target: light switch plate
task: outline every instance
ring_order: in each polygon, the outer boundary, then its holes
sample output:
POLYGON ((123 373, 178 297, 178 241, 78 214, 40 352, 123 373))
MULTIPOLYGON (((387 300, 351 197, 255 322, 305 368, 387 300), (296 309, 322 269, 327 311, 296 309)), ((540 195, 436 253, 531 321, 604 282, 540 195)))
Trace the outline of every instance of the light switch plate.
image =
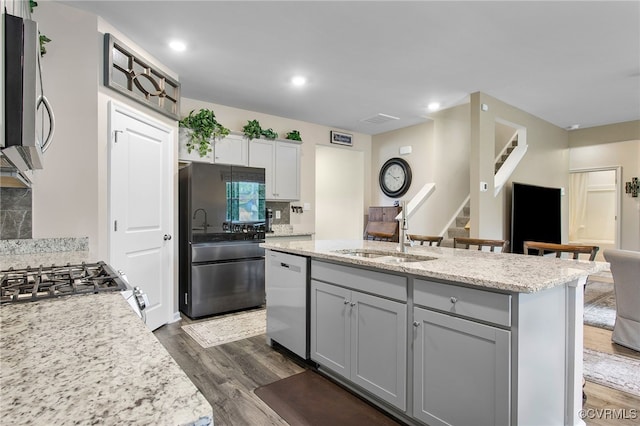
POLYGON ((276 210, 275 213, 275 218, 277 219, 281 219, 281 212, 280 210, 276 210))

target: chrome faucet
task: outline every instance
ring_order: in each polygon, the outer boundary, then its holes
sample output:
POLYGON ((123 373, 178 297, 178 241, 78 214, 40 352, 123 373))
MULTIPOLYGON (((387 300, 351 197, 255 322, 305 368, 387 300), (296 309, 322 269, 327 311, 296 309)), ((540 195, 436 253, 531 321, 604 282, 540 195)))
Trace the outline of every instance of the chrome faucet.
POLYGON ((413 246, 413 242, 410 237, 408 233, 408 219, 406 213, 406 201, 400 201, 401 209, 401 218, 399 221, 399 243, 397 249, 399 252, 406 253, 407 249, 407 246, 413 246))
POLYGON ((208 225, 207 222, 207 214, 206 210, 202 208, 199 208, 194 211, 193 218, 195 221, 196 216, 199 211, 202 211, 204 215, 204 220, 202 224, 204 234, 205 233, 206 233, 208 225))

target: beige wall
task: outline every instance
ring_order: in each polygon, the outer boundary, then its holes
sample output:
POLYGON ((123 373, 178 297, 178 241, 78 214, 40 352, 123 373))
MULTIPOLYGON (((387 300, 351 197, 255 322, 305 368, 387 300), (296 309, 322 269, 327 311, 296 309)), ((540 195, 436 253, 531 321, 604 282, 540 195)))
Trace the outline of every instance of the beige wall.
MULTIPOLYGON (((471 235, 486 238, 510 238, 510 210, 511 198, 510 183, 517 182, 543 186, 567 188, 569 180, 568 135, 567 131, 483 93, 478 92, 471 95, 471 176, 470 180, 471 194, 471 235), (495 120, 506 121, 526 128, 528 149, 527 153, 501 192, 494 197, 495 120), (481 181, 488 183, 489 189, 485 193, 479 190, 481 181), (487 111, 480 110, 483 103, 489 107, 487 111)), ((562 216, 562 236, 564 242, 568 240, 568 199, 565 195, 561 200, 562 216)))
MULTIPOLYGON (((340 130, 316 124, 220 105, 193 99, 183 98, 181 104, 182 116, 186 116, 191 110, 198 110, 202 108, 212 109, 215 113, 218 121, 231 130, 241 131, 243 126, 250 120, 257 119, 263 128, 271 128, 281 136, 294 129, 300 131, 303 142, 301 146, 301 197, 300 204, 311 203, 311 210, 306 211, 302 214, 291 215, 291 223, 296 231, 307 232, 314 232, 316 207, 315 203, 316 177, 316 145, 336 146, 329 142, 329 130, 340 130)), ((362 152, 364 157, 364 175, 369 176, 371 168, 371 136, 357 133, 353 133, 353 148, 343 148, 362 152)), ((370 202, 371 182, 365 178, 363 189, 364 197, 363 212, 370 202)))
POLYGON ((55 3, 41 1, 36 11, 40 31, 53 40, 47 46, 48 53, 41 59, 44 91, 50 101, 56 120, 56 128, 52 144, 44 156, 44 170, 34 171, 33 200, 33 238, 56 237, 88 237, 92 256, 97 256, 100 243, 98 236, 99 198, 104 195, 99 193, 98 154, 97 134, 98 124, 97 99, 97 75, 99 64, 96 49, 97 27, 97 17, 93 15, 55 3))
POLYGON ((569 146, 572 148, 582 146, 598 145, 607 143, 628 141, 640 139, 640 120, 635 120, 607 125, 575 130, 569 132, 569 146))
MULTIPOLYGON (((34 172, 33 199, 33 238, 58 237, 89 237, 90 258, 108 261, 108 196, 107 191, 108 167, 108 103, 112 100, 129 106, 167 125, 177 127, 177 122, 152 111, 110 89, 103 86, 103 32, 110 32, 162 70, 173 76, 178 77, 124 35, 95 15, 54 2, 40 2, 36 12, 40 30, 53 40, 47 46, 48 53, 44 57, 42 62, 45 93, 52 105, 56 119, 56 132, 50 149, 46 152, 44 169, 34 172)), ((177 167, 175 173, 177 183, 177 167)))
POLYGON ((410 233, 432 235, 439 234, 446 225, 454 212, 458 209, 469 193, 469 108, 467 104, 432 114, 431 120, 425 123, 373 136, 372 141, 373 150, 371 175, 372 187, 372 206, 381 205, 392 205, 395 200, 384 195, 379 186, 378 179, 381 166, 390 158, 401 157, 411 165, 413 179, 410 189, 402 199, 408 201, 427 183, 435 183, 436 187, 435 191, 422 207, 415 212, 409 223, 410 233), (400 156, 399 149, 404 146, 411 146, 411 154, 400 156))
MULTIPOLYGON (((624 183, 630 181, 632 177, 640 177, 640 134, 636 133, 637 139, 623 142, 603 143, 589 145, 586 141, 593 141, 599 138, 603 129, 593 127, 593 134, 586 129, 581 134, 585 139, 574 138, 575 147, 570 148, 570 166, 571 170, 592 169, 620 166, 622 174, 621 209, 620 215, 621 229, 621 235, 620 248, 628 250, 640 251, 640 197, 635 198, 624 192, 624 183)), ((606 126, 615 133, 615 127, 606 126)))

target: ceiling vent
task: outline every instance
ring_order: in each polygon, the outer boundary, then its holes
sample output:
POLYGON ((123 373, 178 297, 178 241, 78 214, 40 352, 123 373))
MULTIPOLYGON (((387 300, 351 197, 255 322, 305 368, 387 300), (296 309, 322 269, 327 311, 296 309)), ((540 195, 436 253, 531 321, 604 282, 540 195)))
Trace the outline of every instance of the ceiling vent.
POLYGON ((400 118, 389 115, 380 113, 370 117, 363 119, 359 121, 375 124, 381 124, 390 121, 397 120, 400 118))

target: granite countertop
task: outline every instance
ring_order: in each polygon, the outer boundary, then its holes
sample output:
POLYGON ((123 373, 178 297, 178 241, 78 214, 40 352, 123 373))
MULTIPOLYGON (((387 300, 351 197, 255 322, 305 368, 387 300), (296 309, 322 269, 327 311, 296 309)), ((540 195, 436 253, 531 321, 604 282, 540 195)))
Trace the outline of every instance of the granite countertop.
POLYGON ((57 265, 74 264, 78 264, 84 262, 94 262, 95 259, 89 259, 88 242, 88 238, 84 237, 78 238, 53 238, 31 239, 0 240, 0 271, 6 270, 10 268, 20 268, 57 265))
POLYGON ((314 234, 313 232, 301 231, 294 230, 294 228, 292 225, 282 224, 275 224, 271 227, 273 232, 266 233, 266 238, 282 237, 305 236, 310 236, 314 234))
POLYGON ((315 234, 311 232, 295 231, 275 231, 271 233, 266 233, 265 236, 267 239, 270 238, 284 237, 303 236, 310 236, 315 234))
POLYGON ((86 295, 78 295, 25 303, 7 304, 0 306, 0 383, 0 416, 6 424, 91 424, 180 425, 196 421, 200 418, 212 419, 212 408, 156 338, 135 314, 119 292, 86 295))
POLYGON ((407 273, 416 276, 462 283, 474 286, 518 293, 531 293, 559 286, 581 278, 586 279, 587 275, 608 269, 608 263, 561 259, 535 256, 527 256, 520 254, 481 252, 474 250, 456 249, 441 247, 416 246, 407 248, 407 253, 433 257, 433 260, 403 263, 390 263, 388 258, 366 258, 335 252, 347 249, 360 249, 396 253, 397 243, 380 242, 361 240, 317 240, 311 241, 264 242, 261 247, 268 249, 306 256, 313 258, 378 269, 383 271, 407 273))

